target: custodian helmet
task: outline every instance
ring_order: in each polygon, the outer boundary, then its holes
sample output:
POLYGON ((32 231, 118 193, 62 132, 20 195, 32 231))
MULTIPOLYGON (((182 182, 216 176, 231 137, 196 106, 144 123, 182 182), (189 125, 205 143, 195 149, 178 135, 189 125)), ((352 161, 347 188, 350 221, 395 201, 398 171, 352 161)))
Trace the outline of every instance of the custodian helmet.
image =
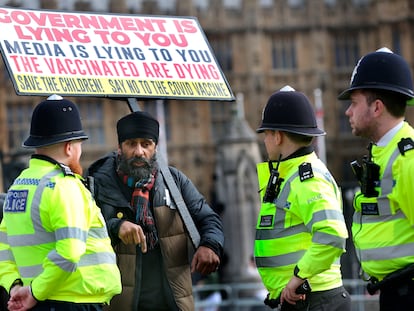
POLYGON ((57 95, 50 95, 47 100, 43 101, 36 106, 33 112, 31 122, 30 135, 23 144, 23 147, 30 148, 36 148, 50 145, 62 142, 80 139, 87 139, 88 137, 83 131, 79 112, 77 106, 72 102, 57 95))
POLYGON ((380 89, 392 91, 404 95, 409 99, 414 98, 413 84, 411 72, 409 65, 404 59, 387 48, 381 48, 362 57, 358 62, 353 71, 349 88, 342 92, 338 97, 338 99, 343 100, 349 99, 352 91, 359 89, 380 89))
POLYGON ((319 136, 327 134, 318 128, 313 108, 307 97, 303 93, 296 91, 291 86, 285 86, 279 91, 271 95, 263 111, 262 118, 262 124, 256 131, 261 134, 264 130, 277 130, 295 133, 307 136, 319 136))

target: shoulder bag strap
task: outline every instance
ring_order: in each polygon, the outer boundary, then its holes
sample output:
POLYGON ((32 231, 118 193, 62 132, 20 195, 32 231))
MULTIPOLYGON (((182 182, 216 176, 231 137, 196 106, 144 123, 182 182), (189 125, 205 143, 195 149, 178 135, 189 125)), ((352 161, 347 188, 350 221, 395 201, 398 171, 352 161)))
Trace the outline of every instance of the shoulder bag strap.
POLYGON ((167 164, 161 156, 158 156, 158 161, 160 170, 166 182, 168 188, 171 193, 173 199, 177 206, 180 215, 189 234, 191 240, 196 250, 200 243, 200 235, 190 214, 179 190, 172 176, 167 164))

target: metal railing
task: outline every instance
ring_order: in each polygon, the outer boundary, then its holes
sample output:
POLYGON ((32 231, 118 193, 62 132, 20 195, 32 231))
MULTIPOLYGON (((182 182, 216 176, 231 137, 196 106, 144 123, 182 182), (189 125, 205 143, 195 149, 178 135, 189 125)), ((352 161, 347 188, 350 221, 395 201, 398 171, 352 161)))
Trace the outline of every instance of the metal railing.
MULTIPOLYGON (((259 311, 272 310, 264 305, 263 301, 267 293, 265 289, 261 283, 233 283, 229 284, 219 284, 197 285, 193 288, 194 292, 196 311, 259 311)), ((370 296, 365 289, 366 284, 362 280, 346 279, 343 282, 345 287, 351 295, 352 305, 352 311, 375 311, 379 310, 378 299, 378 295, 370 296)))

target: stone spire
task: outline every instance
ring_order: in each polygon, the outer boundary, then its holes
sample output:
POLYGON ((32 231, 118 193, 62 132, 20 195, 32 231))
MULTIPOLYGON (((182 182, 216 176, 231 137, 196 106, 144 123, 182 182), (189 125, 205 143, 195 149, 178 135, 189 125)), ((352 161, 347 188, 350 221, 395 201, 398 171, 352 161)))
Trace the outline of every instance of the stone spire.
POLYGON ((256 133, 249 126, 244 117, 244 107, 243 94, 237 94, 237 99, 233 106, 233 115, 228 127, 226 134, 218 144, 216 174, 216 193, 218 201, 224 205, 223 222, 225 237, 225 252, 228 257, 228 262, 224 269, 224 282, 233 282, 253 281, 258 279, 257 275, 251 273, 252 264, 251 259, 253 255, 253 246, 255 234, 255 226, 260 205, 259 201, 256 165, 261 159, 256 133))

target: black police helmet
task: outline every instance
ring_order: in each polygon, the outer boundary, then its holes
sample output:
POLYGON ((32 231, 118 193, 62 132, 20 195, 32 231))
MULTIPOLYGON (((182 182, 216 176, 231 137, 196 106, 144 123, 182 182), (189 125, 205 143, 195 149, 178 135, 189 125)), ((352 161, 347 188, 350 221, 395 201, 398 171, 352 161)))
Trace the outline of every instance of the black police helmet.
POLYGON ((338 99, 343 100, 350 99, 350 96, 353 90, 362 89, 379 89, 391 91, 404 95, 409 99, 414 98, 413 84, 411 72, 409 65, 404 59, 387 48, 381 48, 362 57, 358 62, 353 71, 349 88, 342 92, 338 97, 338 99))
POLYGON ((307 136, 321 136, 327 134, 318 128, 313 108, 307 97, 303 93, 296 91, 291 86, 285 86, 279 91, 271 95, 263 111, 262 118, 262 124, 256 131, 261 134, 264 130, 277 130, 299 134, 307 136))
POLYGON ((36 106, 33 112, 31 122, 30 135, 23 144, 23 147, 28 148, 36 148, 50 145, 62 142, 80 139, 84 140, 89 138, 83 131, 79 112, 77 106, 72 102, 57 95, 51 95, 47 100, 43 101, 36 106))

